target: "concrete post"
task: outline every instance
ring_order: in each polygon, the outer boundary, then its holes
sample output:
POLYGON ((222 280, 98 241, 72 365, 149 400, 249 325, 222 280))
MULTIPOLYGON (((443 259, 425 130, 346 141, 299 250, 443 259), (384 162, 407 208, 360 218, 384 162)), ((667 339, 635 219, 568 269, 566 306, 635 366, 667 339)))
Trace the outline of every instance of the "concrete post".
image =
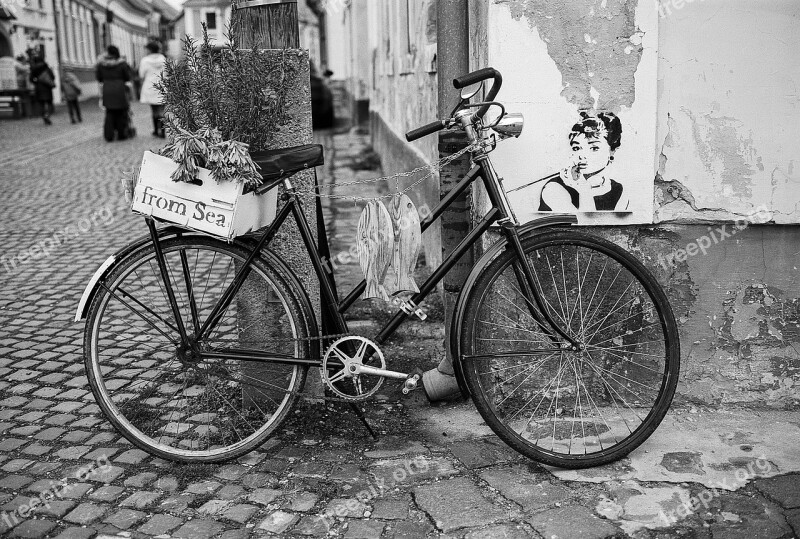
MULTIPOLYGON (((437 0, 437 41, 438 117, 444 120, 458 100, 458 92, 452 85, 453 79, 469 72, 469 34, 468 3, 464 0, 437 0)), ((452 360, 449 349, 450 329, 449 325, 459 292, 465 281, 474 262, 473 254, 468 252, 444 279, 445 333, 445 348, 447 355, 437 368, 427 372, 423 378, 426 392, 431 400, 438 400, 459 391, 453 373, 452 360)), ((468 233, 470 228, 470 195, 464 194, 456 200, 441 217, 443 257, 447 256, 468 233)), ((443 198, 469 170, 470 161, 467 155, 442 168, 440 175, 440 193, 443 198)), ((443 132, 439 136, 439 152, 440 158, 453 154, 468 144, 466 136, 460 131, 443 132)))
MULTIPOLYGON (((277 0, 267 4, 259 2, 251 8, 247 6, 248 2, 239 2, 236 9, 231 14, 231 32, 239 47, 264 49, 264 55, 275 55, 287 64, 293 64, 297 75, 287 95, 286 104, 288 122, 280 127, 273 138, 273 149, 313 143, 310 86, 309 59, 308 52, 300 49, 297 0, 283 1, 277 0)), ((298 275, 320 319, 319 284, 293 219, 288 219, 270 246, 298 275)), ((265 296, 263 291, 251 290, 245 287, 243 291, 250 296, 248 303, 260 305, 262 310, 246 309, 246 304, 242 307, 247 316, 263 316, 264 308, 269 309, 269 305, 257 300, 265 296)), ((314 191, 314 171, 304 171, 293 176, 291 181, 300 191, 314 191)), ((269 339, 270 335, 267 325, 255 323, 251 319, 246 326, 249 331, 259 335, 242 335, 247 340, 269 339)), ((317 216, 313 203, 306 202, 304 210, 312 231, 317 232, 317 216)), ((310 377, 307 383, 307 391, 317 396, 323 394, 319 378, 310 377)), ((258 379, 258 374, 250 372, 250 376, 258 379)), ((272 372, 271 377, 277 367, 272 367, 272 372)), ((279 199, 279 208, 283 204, 279 199)))

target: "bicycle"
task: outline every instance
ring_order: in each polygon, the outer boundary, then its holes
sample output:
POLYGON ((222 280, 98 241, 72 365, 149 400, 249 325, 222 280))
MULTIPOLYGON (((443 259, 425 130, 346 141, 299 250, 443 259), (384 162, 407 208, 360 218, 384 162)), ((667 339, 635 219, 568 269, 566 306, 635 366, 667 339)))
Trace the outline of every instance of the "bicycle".
POLYGON ((518 452, 541 463, 567 468, 596 466, 619 459, 643 443, 663 419, 674 395, 679 371, 680 352, 677 327, 667 297, 649 271, 627 251, 608 241, 568 227, 576 222, 575 216, 553 214, 524 225, 518 224, 489 156, 499 140, 520 135, 523 121, 494 100, 502 84, 502 75, 490 67, 453 80, 462 97, 450 116, 407 133, 408 141, 446 129, 463 129, 468 137, 474 166, 421 223, 422 230, 429 228, 455 199, 481 177, 492 208, 371 341, 349 333, 344 315, 365 289, 364 281, 340 301, 335 292, 335 280, 322 261, 290 176, 322 161, 322 147, 306 146, 272 151, 275 177, 258 188, 261 193, 283 184, 283 205, 267 229, 256 237, 239 237, 232 243, 172 226, 157 229, 153 218, 146 219, 150 234, 111 257, 95 274, 82 298, 76 319, 87 317, 84 346, 87 376, 98 404, 115 428, 136 446, 165 459, 190 462, 217 462, 236 458, 260 446, 281 425, 301 392, 308 369, 315 366, 337 401, 358 402, 372 396, 386 378, 401 381, 404 394, 417 388, 419 375, 389 370, 379 346, 411 315, 455 263, 495 224, 502 237, 478 260, 460 294, 452 320, 450 346, 459 385, 497 436, 518 452), (268 248, 290 213, 294 218, 320 284, 321 303, 334 321, 333 334, 321 335, 310 299, 291 267, 268 248), (470 102, 488 79, 494 81, 483 102, 470 102), (497 120, 484 124, 484 116, 491 106, 501 108, 497 120))

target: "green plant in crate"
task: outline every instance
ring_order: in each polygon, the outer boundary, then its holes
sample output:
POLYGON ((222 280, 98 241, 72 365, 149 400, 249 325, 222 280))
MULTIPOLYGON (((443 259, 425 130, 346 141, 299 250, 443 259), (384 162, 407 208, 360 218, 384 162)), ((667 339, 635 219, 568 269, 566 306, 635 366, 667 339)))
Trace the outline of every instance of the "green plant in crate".
MULTIPOLYGON (((229 47, 223 48, 215 47, 210 41, 204 25, 201 44, 188 36, 184 39, 183 58, 168 61, 157 87, 164 97, 166 117, 166 129, 170 142, 160 153, 181 165, 172 177, 176 181, 192 182, 196 177, 197 167, 209 168, 217 181, 234 180, 257 186, 261 180, 257 166, 249 156, 248 150, 255 151, 269 148, 277 129, 286 124, 286 98, 297 70, 292 63, 256 50, 240 49, 228 30, 229 47)), ((284 51, 284 57, 292 51, 284 51)))

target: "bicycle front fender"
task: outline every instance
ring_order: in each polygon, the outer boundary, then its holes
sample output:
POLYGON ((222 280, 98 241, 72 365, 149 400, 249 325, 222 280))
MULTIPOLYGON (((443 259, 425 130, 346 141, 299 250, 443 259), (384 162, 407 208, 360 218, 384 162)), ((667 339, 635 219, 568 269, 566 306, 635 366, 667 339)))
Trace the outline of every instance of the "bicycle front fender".
MULTIPOLYGON (((454 371, 459 387, 464 398, 469 398, 470 394, 464 379, 461 358, 461 332, 467 301, 479 276, 494 259, 508 248, 508 241, 504 236, 490 247, 473 267, 466 281, 459 294, 450 325, 450 338, 448 343, 453 364, 454 371)), ((555 226, 572 225, 577 224, 577 216, 568 214, 556 214, 537 219, 519 227, 518 232, 521 240, 527 239, 541 229, 555 226)))

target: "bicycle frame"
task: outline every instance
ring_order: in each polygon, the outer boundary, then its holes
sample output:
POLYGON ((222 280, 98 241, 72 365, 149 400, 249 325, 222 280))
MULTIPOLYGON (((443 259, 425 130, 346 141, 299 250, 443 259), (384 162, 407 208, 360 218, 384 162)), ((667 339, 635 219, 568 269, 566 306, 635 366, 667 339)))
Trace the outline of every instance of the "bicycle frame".
MULTIPOLYGON (((460 182, 449 192, 420 224, 422 232, 429 228, 468 187, 481 177, 492 206, 487 213, 424 282, 410 299, 405 302, 374 338, 378 344, 384 344, 461 258, 491 226, 498 223, 509 244, 516 252, 519 260, 526 260, 521 243, 517 224, 499 179, 486 153, 482 151, 472 158, 476 163, 460 182)), ((325 270, 325 265, 316 247, 311 229, 294 188, 288 178, 283 181, 286 189, 281 198, 285 203, 272 223, 262 235, 228 287, 205 321, 200 326, 193 303, 188 267, 184 264, 184 275, 189 294, 194 330, 193 341, 201 341, 218 323, 248 276, 252 264, 263 248, 267 247, 290 214, 293 216, 319 282, 321 297, 325 304, 335 306, 331 310, 335 333, 348 333, 347 324, 343 316, 365 290, 366 281, 362 281, 341 301, 336 297, 334 274, 325 270)), ((553 342, 553 348, 540 351, 545 354, 577 345, 551 317, 543 305, 534 277, 528 264, 515 264, 514 271, 525 295, 530 313, 553 342)), ((234 350, 203 351, 203 355, 211 359, 233 359, 256 362, 271 362, 318 367, 322 367, 322 358, 298 358, 255 350, 238 349, 234 350)), ((189 336, 183 324, 153 220, 147 218, 151 239, 155 245, 155 253, 183 345, 189 343, 189 336)), ((386 371, 388 377, 405 378, 405 374, 386 371)))

